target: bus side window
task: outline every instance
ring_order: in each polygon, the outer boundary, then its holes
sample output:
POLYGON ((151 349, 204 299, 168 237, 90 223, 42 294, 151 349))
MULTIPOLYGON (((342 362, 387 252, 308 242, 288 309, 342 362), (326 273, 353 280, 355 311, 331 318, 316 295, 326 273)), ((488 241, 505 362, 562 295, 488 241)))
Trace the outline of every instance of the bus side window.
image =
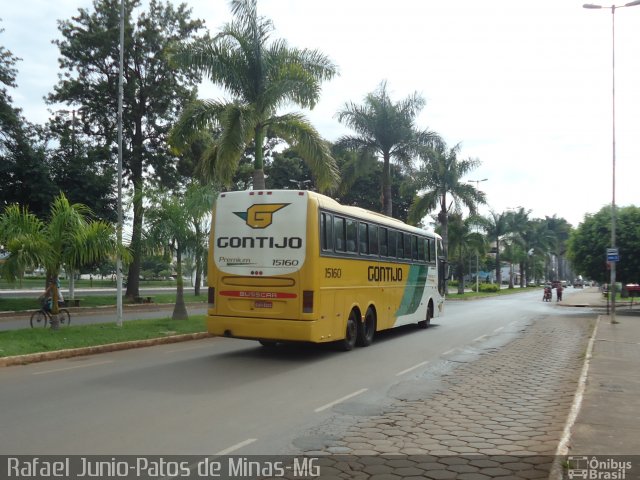
POLYGON ((321 249, 324 251, 329 251, 333 249, 333 225, 331 215, 323 212, 321 215, 320 233, 321 237, 321 249))
POLYGON ((391 257, 396 257, 397 253, 398 237, 398 232, 394 230, 389 230, 388 233, 388 256, 391 257))
POLYGON ((426 248, 427 240, 424 238, 418 237, 417 240, 417 257, 418 261, 423 262, 427 261, 426 254, 426 248))
POLYGON ((397 258, 402 259, 400 258, 404 258, 404 239, 405 235, 399 231, 397 239, 397 258))
POLYGON ((334 237, 335 241, 334 243, 336 252, 344 252, 346 243, 345 242, 345 237, 346 233, 345 226, 345 219, 341 217, 334 216, 334 237))
POLYGON ((411 259, 412 257, 412 249, 411 251, 412 243, 412 235, 404 233, 406 234, 403 235, 404 239, 404 258, 411 259))
POLYGON ((379 252, 381 256, 386 257, 388 254, 388 235, 387 237, 388 232, 387 228, 381 227, 380 226, 378 235, 379 237, 379 252))
POLYGON ((369 225, 363 222, 359 222, 359 253, 362 255, 368 255, 369 253, 368 235, 369 225))
POLYGON ((358 253, 357 246, 357 221, 350 219, 346 219, 346 245, 348 253, 358 253))
POLYGON ((369 227, 369 250, 372 255, 378 255, 378 226, 371 224, 369 227))
POLYGON ((435 240, 433 239, 429 239, 428 242, 428 247, 429 245, 428 252, 428 260, 430 263, 435 262, 436 258, 435 247, 435 240))
POLYGON ((418 245, 421 240, 417 236, 413 235, 412 238, 412 259, 415 260, 420 260, 419 253, 418 245))

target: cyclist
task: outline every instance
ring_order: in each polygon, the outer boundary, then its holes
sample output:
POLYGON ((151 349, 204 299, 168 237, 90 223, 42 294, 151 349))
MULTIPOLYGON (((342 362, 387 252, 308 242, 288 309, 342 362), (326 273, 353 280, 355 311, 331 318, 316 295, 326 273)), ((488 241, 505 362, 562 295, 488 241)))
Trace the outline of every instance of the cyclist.
POLYGON ((51 312, 53 307, 53 295, 54 285, 56 286, 58 302, 59 307, 63 306, 64 302, 64 298, 60 287, 60 283, 58 279, 54 282, 53 280, 50 282, 41 298, 43 302, 43 309, 48 312, 51 312))

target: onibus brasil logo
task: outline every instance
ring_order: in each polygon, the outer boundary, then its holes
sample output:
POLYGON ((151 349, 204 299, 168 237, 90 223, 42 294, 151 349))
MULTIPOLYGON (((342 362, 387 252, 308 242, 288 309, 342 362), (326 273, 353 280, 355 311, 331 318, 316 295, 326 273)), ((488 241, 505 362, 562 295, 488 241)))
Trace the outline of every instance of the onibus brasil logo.
POLYGON ((567 456, 568 467, 567 471, 569 480, 577 479, 592 480, 625 480, 633 477, 627 475, 632 468, 632 461, 627 461, 625 457, 619 458, 606 458, 593 456, 590 458, 587 456, 567 456))
POLYGON ((276 212, 289 205, 289 203, 278 203, 274 204, 255 204, 250 207, 244 212, 232 212, 245 221, 248 226, 255 229, 263 229, 269 226, 273 223, 273 214, 276 212))

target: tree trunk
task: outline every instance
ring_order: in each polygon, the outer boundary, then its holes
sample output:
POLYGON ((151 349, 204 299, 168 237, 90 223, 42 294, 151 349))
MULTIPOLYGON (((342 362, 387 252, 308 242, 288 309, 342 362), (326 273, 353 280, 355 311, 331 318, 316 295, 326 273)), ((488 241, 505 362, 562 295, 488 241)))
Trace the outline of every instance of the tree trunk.
POLYGON ((253 177, 253 190, 262 190, 266 189, 266 185, 264 173, 264 154, 263 150, 264 136, 264 130, 262 126, 257 126, 254 132, 255 154, 253 177))
POLYGON ((199 297, 201 288, 202 280, 202 258, 200 254, 196 254, 196 272, 194 286, 194 295, 199 297))
POLYGON ((139 296, 139 280, 141 265, 142 250, 141 246, 144 209, 143 204, 143 165, 142 154, 143 150, 142 121, 139 115, 135 121, 135 129, 132 142, 131 168, 131 179, 134 189, 133 199, 132 200, 134 213, 132 225, 132 234, 130 248, 133 258, 128 270, 126 293, 126 297, 131 300, 139 296))
POLYGON ((502 280, 501 273, 500 252, 500 247, 499 238, 497 238, 496 241, 496 280, 499 286, 501 287, 502 280))
POLYGON ((390 154, 386 151, 383 156, 384 161, 383 166, 382 191, 382 213, 388 216, 393 216, 392 203, 391 183, 390 160, 390 154))
POLYGON ((75 299, 75 272, 72 270, 68 271, 67 272, 68 279, 69 283, 69 300, 71 300, 75 299))
POLYGON ((265 178, 263 169, 258 169, 260 170, 254 170, 252 175, 253 181, 253 189, 256 190, 265 190, 266 188, 265 178))
POLYGON ((181 246, 178 244, 176 251, 176 255, 177 263, 176 268, 177 272, 177 288, 176 303, 173 310, 172 319, 175 320, 188 320, 188 315, 184 299, 184 289, 182 271, 182 257, 181 246))

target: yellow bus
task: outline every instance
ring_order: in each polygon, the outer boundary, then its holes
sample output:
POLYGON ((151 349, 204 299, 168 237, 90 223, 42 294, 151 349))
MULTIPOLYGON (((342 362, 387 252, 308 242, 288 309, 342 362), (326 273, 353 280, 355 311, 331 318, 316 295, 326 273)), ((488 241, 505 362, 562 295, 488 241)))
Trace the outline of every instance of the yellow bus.
POLYGON ((343 350, 351 350, 355 345, 366 346, 372 343, 375 332, 412 323, 426 329, 433 317, 439 317, 444 311, 445 263, 439 256, 442 249, 440 236, 386 216, 356 207, 342 205, 329 197, 313 192, 296 190, 229 191, 219 195, 213 212, 208 269, 208 302, 207 328, 212 335, 257 340, 267 347, 283 341, 334 342, 343 350))

